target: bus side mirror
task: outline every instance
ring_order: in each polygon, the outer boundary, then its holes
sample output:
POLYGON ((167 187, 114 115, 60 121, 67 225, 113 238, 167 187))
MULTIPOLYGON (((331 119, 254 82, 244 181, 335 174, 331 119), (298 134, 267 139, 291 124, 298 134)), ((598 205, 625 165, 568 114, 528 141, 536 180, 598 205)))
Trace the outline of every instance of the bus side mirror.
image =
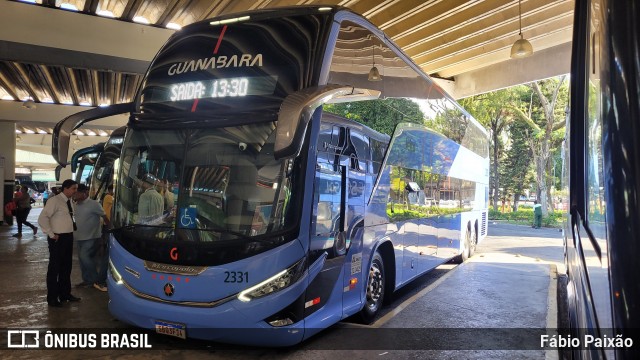
POLYGON ((60 181, 61 171, 63 167, 62 165, 57 165, 55 169, 55 177, 56 181, 60 181))
POLYGON ((279 159, 297 154, 300 150, 305 129, 310 121, 313 114, 318 107, 335 97, 348 94, 352 92, 353 88, 340 85, 329 84, 325 85, 303 89, 287 96, 281 105, 278 117, 275 142, 274 147, 274 155, 275 159, 279 159))
POLYGON ((63 166, 68 165, 68 161, 69 142, 72 132, 85 123, 91 121, 134 111, 136 105, 133 102, 127 103, 114 104, 105 108, 100 107, 79 112, 71 115, 60 121, 55 125, 52 136, 52 156, 57 163, 63 166))
POLYGON ((408 182, 406 186, 405 185, 405 190, 407 190, 409 192, 417 192, 421 190, 418 184, 414 182, 408 182))

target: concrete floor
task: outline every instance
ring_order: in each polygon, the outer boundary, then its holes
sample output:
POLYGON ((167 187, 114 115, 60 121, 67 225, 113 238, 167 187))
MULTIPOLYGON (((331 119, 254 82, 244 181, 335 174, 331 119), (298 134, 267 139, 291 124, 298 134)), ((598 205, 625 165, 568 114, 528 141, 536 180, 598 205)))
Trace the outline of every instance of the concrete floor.
MULTIPOLYGON (((72 293, 83 298, 81 302, 67 304, 61 309, 47 307, 45 278, 48 262, 46 235, 32 236, 30 229, 19 240, 10 236, 17 231, 16 226, 0 226, 0 274, 0 324, 0 359, 60 359, 110 359, 114 358, 133 359, 176 359, 202 357, 233 359, 259 358, 264 359, 333 359, 337 357, 354 359, 383 358, 484 359, 488 358, 555 359, 558 353, 538 348, 540 334, 557 326, 556 290, 558 271, 563 272, 563 254, 561 233, 553 229, 533 229, 521 226, 490 223, 488 237, 469 261, 460 266, 442 265, 453 268, 439 279, 402 302, 370 326, 341 323, 292 348, 284 349, 250 348, 189 340, 184 341, 153 334, 149 335, 154 348, 150 350, 7 350, 8 338, 7 329, 85 329, 90 332, 136 331, 111 317, 107 310, 108 294, 92 288, 73 288, 72 293)), ((74 252, 72 285, 81 281, 77 259, 74 252)), ((28 219, 35 224, 40 210, 35 208, 28 219)))

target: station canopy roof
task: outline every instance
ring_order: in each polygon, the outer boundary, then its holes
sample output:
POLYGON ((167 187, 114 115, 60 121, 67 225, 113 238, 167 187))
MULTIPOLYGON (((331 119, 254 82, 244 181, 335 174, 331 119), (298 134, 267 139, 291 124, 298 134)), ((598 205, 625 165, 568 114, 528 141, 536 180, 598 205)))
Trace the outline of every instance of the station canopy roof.
MULTIPOLYGON (((427 73, 444 83, 474 87, 452 95, 457 98, 478 92, 482 74, 496 80, 488 87, 499 88, 568 72, 573 20, 574 0, 480 0, 163 0, 25 0, 0 2, 0 121, 14 121, 22 130, 26 128, 38 132, 38 122, 47 122, 46 131, 65 116, 52 114, 51 107, 67 107, 66 113, 78 112, 83 108, 130 102, 149 62, 166 39, 180 27, 216 16, 255 9, 304 5, 340 5, 362 14, 382 30, 427 73), (520 36, 519 5, 522 13, 521 23, 522 35, 533 44, 534 54, 530 60, 509 58, 511 46, 520 36), (43 113, 29 116, 24 102, 31 98, 43 113), (555 63, 562 63, 560 70, 536 72, 530 69, 553 68, 555 63), (500 73, 505 73, 507 79, 500 82, 500 73)), ((108 132, 123 124, 119 123, 93 130, 108 132)))

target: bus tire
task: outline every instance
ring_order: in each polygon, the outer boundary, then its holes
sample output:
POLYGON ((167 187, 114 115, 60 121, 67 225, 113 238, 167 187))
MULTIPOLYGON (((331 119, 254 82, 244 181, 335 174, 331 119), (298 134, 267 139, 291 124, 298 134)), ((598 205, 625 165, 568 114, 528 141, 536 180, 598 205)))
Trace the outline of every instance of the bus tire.
POLYGON ((470 232, 471 230, 470 238, 469 257, 473 256, 474 252, 475 254, 477 243, 477 235, 476 226, 472 226, 470 232))
POLYGON ((470 257, 471 243, 471 239, 472 233, 471 235, 471 231, 468 226, 466 233, 465 231, 465 238, 463 244, 463 248, 461 254, 455 257, 454 259, 454 263, 460 264, 464 262, 470 257))
POLYGON ((372 324, 382 307, 384 299, 386 282, 383 259, 379 252, 376 251, 371 262, 367 283, 364 306, 360 313, 360 318, 364 324, 372 324))

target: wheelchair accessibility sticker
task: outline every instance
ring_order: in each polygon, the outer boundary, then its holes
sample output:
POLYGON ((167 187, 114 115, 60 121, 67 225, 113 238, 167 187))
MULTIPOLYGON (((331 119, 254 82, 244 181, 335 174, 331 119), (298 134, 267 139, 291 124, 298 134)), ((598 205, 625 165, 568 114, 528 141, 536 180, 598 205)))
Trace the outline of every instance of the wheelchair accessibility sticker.
POLYGON ((179 218, 181 227, 184 228, 195 229, 196 225, 197 209, 194 207, 184 207, 186 208, 181 208, 179 213, 181 218, 179 218))

